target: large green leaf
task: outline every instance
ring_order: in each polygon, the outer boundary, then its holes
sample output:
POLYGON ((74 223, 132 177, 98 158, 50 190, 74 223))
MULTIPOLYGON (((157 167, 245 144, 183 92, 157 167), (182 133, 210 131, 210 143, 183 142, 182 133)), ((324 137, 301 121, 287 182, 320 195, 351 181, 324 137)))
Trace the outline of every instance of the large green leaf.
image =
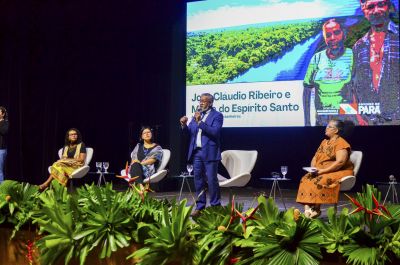
POLYGON ((145 247, 142 249, 134 252, 130 257, 132 257, 140 260, 139 264, 165 264, 169 263, 184 264, 192 264, 195 244, 188 232, 191 224, 190 221, 190 217, 191 207, 186 207, 186 200, 184 200, 178 205, 172 205, 169 210, 165 205, 160 225, 158 227, 154 226, 149 227, 150 229, 149 234, 151 237, 145 240, 145 247))

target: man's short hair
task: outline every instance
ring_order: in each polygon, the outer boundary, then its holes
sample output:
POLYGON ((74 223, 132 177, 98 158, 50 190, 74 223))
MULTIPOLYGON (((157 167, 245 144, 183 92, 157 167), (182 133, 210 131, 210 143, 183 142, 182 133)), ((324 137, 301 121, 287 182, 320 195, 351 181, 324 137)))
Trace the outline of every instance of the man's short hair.
POLYGON ((212 105, 214 101, 214 99, 213 95, 209 94, 211 93, 203 93, 202 92, 201 97, 205 96, 208 97, 209 100, 212 105))
POLYGON ((343 26, 342 22, 340 22, 337 20, 335 19, 337 18, 333 18, 329 19, 325 22, 324 23, 322 26, 323 31, 325 27, 330 23, 337 23, 340 27, 340 28, 344 35, 347 35, 346 29, 343 26))
POLYGON ((336 23, 339 24, 340 27, 343 32, 344 30, 341 22, 338 21, 334 18, 332 18, 330 19, 325 22, 324 23, 322 26, 322 28, 325 28, 328 24, 332 23, 336 23))

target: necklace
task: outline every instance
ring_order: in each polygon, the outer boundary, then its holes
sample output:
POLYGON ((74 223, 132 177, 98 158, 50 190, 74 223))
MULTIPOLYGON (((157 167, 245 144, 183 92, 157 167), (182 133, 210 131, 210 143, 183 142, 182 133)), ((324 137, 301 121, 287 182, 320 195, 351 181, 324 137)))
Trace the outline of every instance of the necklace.
POLYGON ((338 138, 338 136, 330 138, 327 142, 327 145, 332 145, 335 141, 336 143, 336 141, 338 138))

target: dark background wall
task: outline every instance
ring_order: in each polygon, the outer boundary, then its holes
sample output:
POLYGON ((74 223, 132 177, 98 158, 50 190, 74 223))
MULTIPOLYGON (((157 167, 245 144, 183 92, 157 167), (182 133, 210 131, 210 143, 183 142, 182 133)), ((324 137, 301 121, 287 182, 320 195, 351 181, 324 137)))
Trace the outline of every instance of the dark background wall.
MULTIPOLYGON (((94 0, 77 1, 43 0, 0 0, 0 104, 8 108, 10 117, 9 152, 6 171, 8 178, 39 184, 46 178, 48 165, 55 161, 58 148, 62 146, 65 133, 68 128, 75 127, 81 130, 85 143, 95 149, 92 165, 95 161, 110 161, 112 171, 117 171, 123 167, 131 149, 136 142, 140 125, 149 124, 156 128, 157 140, 162 146, 172 149, 172 158, 170 164, 171 176, 184 169, 184 147, 179 132, 178 119, 184 112, 185 70, 185 1, 179 0, 138 2, 125 0, 114 1, 94 0)), ((235 128, 223 129, 223 149, 255 149, 260 152, 250 185, 259 185, 257 178, 268 176, 271 171, 279 171, 280 165, 287 165, 289 169, 288 177, 295 179, 292 183, 294 187, 303 173, 301 167, 307 165, 323 137, 324 128, 235 128)), ((364 159, 358 178, 358 184, 386 180, 391 173, 400 179, 399 140, 400 131, 399 127, 356 127, 350 139, 353 149, 364 151, 364 159)))

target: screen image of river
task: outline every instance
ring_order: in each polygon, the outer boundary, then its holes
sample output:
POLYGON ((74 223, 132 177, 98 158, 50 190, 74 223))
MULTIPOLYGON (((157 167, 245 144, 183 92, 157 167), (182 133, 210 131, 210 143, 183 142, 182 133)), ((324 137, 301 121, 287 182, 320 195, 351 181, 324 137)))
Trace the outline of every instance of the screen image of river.
POLYGON ((372 12, 365 3, 358 0, 317 0, 305 1, 283 0, 278 1, 258 0, 247 1, 210 0, 190 2, 187 6, 186 67, 186 113, 191 116, 199 103, 194 100, 204 93, 210 93, 215 96, 214 108, 224 113, 224 127, 320 126, 325 126, 330 119, 335 118, 348 121, 361 126, 380 125, 400 125, 399 16, 398 12, 399 0, 374 0, 382 2, 379 7, 387 10, 383 14, 385 32, 378 40, 373 33, 373 18, 367 12, 372 12))
POLYGON ((228 82, 229 83, 252 82, 274 81, 289 80, 303 80, 310 60, 321 40, 322 35, 320 33, 316 36, 311 38, 303 43, 299 43, 291 50, 287 52, 277 59, 266 63, 260 66, 250 68, 248 71, 228 82))

